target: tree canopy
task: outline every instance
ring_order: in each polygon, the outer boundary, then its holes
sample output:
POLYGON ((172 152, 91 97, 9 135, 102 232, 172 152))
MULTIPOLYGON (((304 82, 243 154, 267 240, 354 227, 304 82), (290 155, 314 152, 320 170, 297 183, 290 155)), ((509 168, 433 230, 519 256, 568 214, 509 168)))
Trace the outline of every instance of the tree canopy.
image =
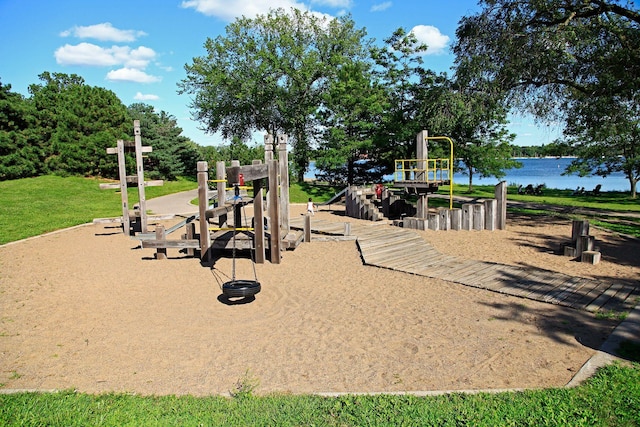
MULTIPOLYGON (((133 119, 141 120, 143 144, 152 146, 155 150, 146 157, 145 170, 149 178, 174 179, 178 176, 195 175, 195 164, 202 156, 199 146, 180 134, 182 130, 177 125, 174 117, 163 111, 157 114, 151 106, 143 104, 134 104, 127 109, 112 91, 85 84, 84 79, 77 75, 44 72, 39 76, 42 83, 29 85, 30 98, 11 91, 11 85, 0 85, 0 180, 23 178, 45 174, 95 176, 118 178, 117 157, 106 153, 106 149, 115 146, 117 139, 132 140, 133 119)), ((133 159, 128 163, 130 175, 135 172, 135 163, 133 159)))
POLYGON ((640 174, 637 143, 640 78, 640 15, 634 3, 615 0, 561 0, 524 2, 512 0, 484 0, 482 12, 462 19, 457 31, 458 40, 455 46, 457 73, 465 85, 494 93, 505 93, 507 105, 532 113, 542 120, 562 119, 567 125, 565 133, 567 143, 573 144, 581 158, 574 169, 586 173, 598 173, 605 175, 615 170, 623 170, 629 179, 631 192, 635 197, 635 186, 640 174), (599 155, 603 152, 610 154, 606 158, 599 155))
POLYGON ((205 41, 206 56, 194 58, 192 64, 185 65, 187 76, 179 85, 179 92, 194 95, 191 107, 195 117, 209 133, 220 131, 225 138, 238 137, 246 139, 255 131, 265 131, 274 134, 281 132, 289 135, 294 147, 292 156, 297 174, 301 180, 309 161, 316 114, 321 106, 329 83, 341 66, 363 55, 363 43, 364 31, 356 29, 353 21, 348 17, 329 19, 295 9, 290 10, 276 9, 265 15, 258 15, 255 19, 241 18, 226 26, 226 35, 205 41))

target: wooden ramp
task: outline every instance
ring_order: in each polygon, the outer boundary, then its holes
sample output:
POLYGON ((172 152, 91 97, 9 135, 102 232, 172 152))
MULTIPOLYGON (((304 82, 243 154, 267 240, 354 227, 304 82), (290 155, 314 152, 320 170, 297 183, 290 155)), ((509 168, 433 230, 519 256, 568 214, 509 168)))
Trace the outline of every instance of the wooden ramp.
MULTIPOLYGON (((372 225, 352 223, 351 234, 357 236, 357 244, 365 264, 447 281, 501 293, 593 312, 600 311, 625 312, 634 308, 636 299, 640 296, 640 283, 629 280, 612 282, 576 277, 552 271, 530 267, 522 267, 475 260, 441 254, 414 231, 379 223, 372 225)), ((343 223, 311 219, 312 232, 341 234, 344 230, 343 223)), ((291 227, 302 226, 302 220, 291 221, 291 227)))

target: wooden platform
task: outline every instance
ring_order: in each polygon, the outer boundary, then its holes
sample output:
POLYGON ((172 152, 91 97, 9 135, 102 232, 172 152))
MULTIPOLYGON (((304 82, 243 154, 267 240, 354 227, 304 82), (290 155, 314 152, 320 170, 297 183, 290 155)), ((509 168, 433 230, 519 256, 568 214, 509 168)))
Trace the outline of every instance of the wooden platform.
MULTIPOLYGON (((501 293, 593 312, 599 311, 628 312, 635 306, 635 301, 640 295, 640 282, 631 280, 611 282, 571 276, 553 271, 528 267, 513 266, 469 259, 441 254, 417 233, 413 231, 380 223, 373 225, 364 225, 357 223, 351 223, 351 234, 357 237, 357 243, 365 264, 442 280, 501 293)), ((332 234, 342 234, 344 230, 344 223, 311 219, 311 225, 313 233, 332 234)), ((302 227, 302 219, 295 218, 291 222, 292 227, 302 227)))

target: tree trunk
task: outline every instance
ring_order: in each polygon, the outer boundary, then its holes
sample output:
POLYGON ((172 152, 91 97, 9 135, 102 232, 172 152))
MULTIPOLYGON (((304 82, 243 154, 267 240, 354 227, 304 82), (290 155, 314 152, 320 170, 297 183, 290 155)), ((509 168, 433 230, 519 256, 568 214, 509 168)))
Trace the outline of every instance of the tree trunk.
POLYGON ((353 185, 354 179, 354 165, 355 163, 353 158, 349 158, 347 164, 347 182, 349 186, 353 185))
POLYGON ((629 175, 628 177, 630 185, 630 189, 631 197, 632 199, 636 199, 637 195, 636 189, 638 180, 629 175))
POLYGON ((469 177, 469 181, 468 192, 472 192, 473 190, 473 170, 472 168, 468 168, 469 177))

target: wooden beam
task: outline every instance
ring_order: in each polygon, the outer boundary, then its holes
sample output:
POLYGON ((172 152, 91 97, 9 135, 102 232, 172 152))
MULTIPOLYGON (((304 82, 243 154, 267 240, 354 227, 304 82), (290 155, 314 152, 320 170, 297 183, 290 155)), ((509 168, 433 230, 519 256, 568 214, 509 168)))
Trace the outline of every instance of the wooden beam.
MULTIPOLYGON (((131 141, 123 141, 123 147, 125 152, 134 152, 135 150, 135 142, 131 141)), ((142 153, 149 153, 153 151, 153 148, 150 146, 143 146, 141 147, 142 153)), ((117 147, 111 147, 106 149, 107 154, 117 154, 117 147)))
MULTIPOLYGON (((104 183, 99 185, 100 189, 104 190, 107 189, 121 189, 121 183, 104 183)), ((144 187, 157 186, 163 186, 163 180, 152 180, 150 181, 144 181, 144 187)), ((137 176, 127 176, 126 179, 127 184, 132 184, 129 186, 137 186, 137 176)))
POLYGON ((268 168, 267 164, 256 164, 254 165, 249 165, 230 167, 226 169, 227 180, 228 184, 232 185, 239 182, 239 175, 242 174, 245 182, 266 178, 268 177, 268 168))
MULTIPOLYGON (((206 219, 220 217, 224 215, 226 218, 226 214, 233 210, 235 205, 231 204, 226 204, 228 205, 219 206, 215 208, 206 210, 206 219)), ((226 219, 225 219, 221 225, 220 223, 220 226, 224 226, 226 219)))
POLYGON ((143 248, 176 248, 180 249, 185 248, 196 248, 196 249, 200 247, 200 241, 196 239, 184 239, 180 240, 142 240, 141 244, 143 248))

